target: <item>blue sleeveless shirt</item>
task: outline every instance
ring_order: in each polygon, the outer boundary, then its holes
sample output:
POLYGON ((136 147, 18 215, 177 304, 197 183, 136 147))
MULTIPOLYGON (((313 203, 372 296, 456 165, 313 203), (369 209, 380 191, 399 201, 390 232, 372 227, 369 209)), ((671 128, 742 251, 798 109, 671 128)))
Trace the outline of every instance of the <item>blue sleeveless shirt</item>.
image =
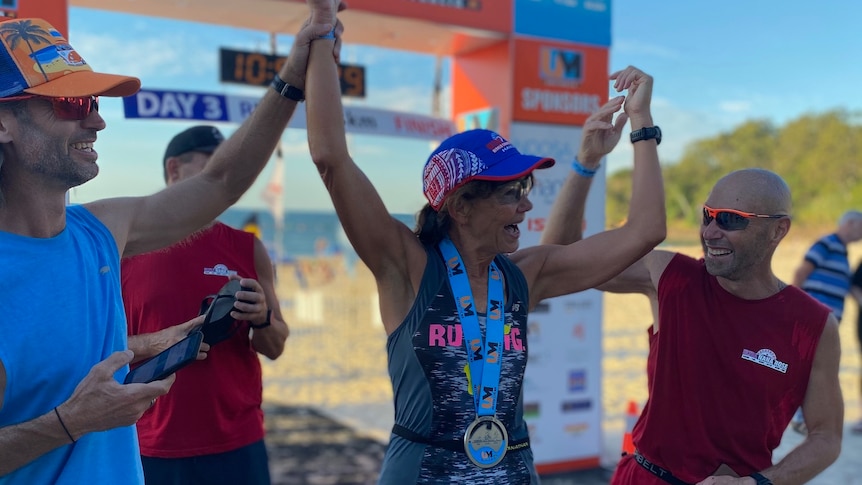
MULTIPOLYGON (((389 371, 394 393, 395 423, 434 442, 462 440, 467 427, 476 417, 473 398, 469 391, 465 370, 467 355, 458 315, 444 262, 436 248, 426 247, 427 263, 416 301, 404 321, 389 337, 387 342, 389 371)), ((387 450, 378 483, 387 485, 422 484, 452 484, 524 485, 539 483, 530 448, 508 452, 502 462, 492 468, 482 469, 470 462, 465 453, 414 442, 393 433, 387 450)), ((519 268, 505 256, 496 256, 495 261, 503 275, 505 283, 505 334, 501 378, 496 415, 507 428, 510 443, 527 437, 527 428, 523 416, 522 383, 527 360, 527 316, 529 300, 526 282, 519 268)), ((485 316, 480 316, 480 323, 484 333, 485 316)))
MULTIPOLYGON (((125 316, 121 298, 118 249, 110 231, 83 206, 68 206, 66 210, 66 228, 55 237, 45 239, 0 232, 0 291, 5 315, 0 325, 0 359, 5 367, 7 380, 3 405, 0 409, 0 427, 26 422, 49 412, 67 399, 93 366, 113 353, 127 348, 125 316)), ((0 479, 0 484, 69 484, 100 483, 144 484, 135 427, 128 426, 84 435, 77 441, 57 448, 0 479)), ((118 382, 128 371, 127 365, 117 371, 118 382)))

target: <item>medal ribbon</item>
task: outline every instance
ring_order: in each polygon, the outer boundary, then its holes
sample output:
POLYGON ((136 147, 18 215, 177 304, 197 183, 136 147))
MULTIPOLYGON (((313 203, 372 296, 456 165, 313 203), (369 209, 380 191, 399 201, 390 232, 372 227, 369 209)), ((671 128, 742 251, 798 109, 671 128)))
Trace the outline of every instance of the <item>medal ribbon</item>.
POLYGON ((484 344, 466 269, 455 246, 449 238, 445 238, 438 245, 446 262, 449 279, 462 328, 468 359, 475 408, 478 416, 494 416, 496 411, 501 369, 504 337, 503 292, 502 276, 495 263, 491 262, 488 273, 488 293, 486 325, 484 344))

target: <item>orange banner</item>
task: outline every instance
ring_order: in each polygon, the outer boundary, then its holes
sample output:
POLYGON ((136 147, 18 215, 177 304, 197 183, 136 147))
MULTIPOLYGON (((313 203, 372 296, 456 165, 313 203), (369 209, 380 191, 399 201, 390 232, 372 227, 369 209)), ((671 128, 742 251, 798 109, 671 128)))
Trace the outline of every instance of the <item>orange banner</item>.
POLYGON ((587 117, 596 110, 606 101, 609 89, 608 68, 608 49, 571 43, 516 38, 514 52, 513 121, 520 121, 576 125, 583 125, 587 117))
POLYGON ((498 32, 509 33, 513 30, 513 7, 512 0, 348 0, 349 9, 373 12, 392 16, 409 18, 441 24, 455 25, 498 32))
POLYGON ((18 5, 17 18, 41 18, 47 21, 69 40, 68 23, 68 0, 40 0, 36 1, 18 0, 18 5))

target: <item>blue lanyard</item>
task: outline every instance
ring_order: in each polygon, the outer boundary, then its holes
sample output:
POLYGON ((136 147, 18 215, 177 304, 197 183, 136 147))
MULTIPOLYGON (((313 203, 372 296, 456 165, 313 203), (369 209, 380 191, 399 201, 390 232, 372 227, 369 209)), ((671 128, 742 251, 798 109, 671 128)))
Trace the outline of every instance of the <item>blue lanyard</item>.
POLYGON ((484 345, 468 277, 459 253, 449 238, 445 238, 438 245, 446 262, 449 279, 463 332, 470 372, 473 398, 477 416, 495 416, 502 360, 504 333, 503 298, 503 287, 502 276, 495 263, 491 262, 488 273, 488 293, 486 327, 484 345))

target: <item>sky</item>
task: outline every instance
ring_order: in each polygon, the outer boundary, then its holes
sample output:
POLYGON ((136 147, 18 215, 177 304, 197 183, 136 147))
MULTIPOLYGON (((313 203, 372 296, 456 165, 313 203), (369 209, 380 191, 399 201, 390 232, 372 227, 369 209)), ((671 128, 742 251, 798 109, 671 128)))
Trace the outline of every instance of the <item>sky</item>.
MULTIPOLYGON (((826 0, 734 0, 711 2, 684 0, 640 1, 612 0, 612 42, 609 59, 611 72, 632 64, 654 76, 653 117, 664 133, 658 154, 665 165, 680 159, 689 143, 730 131, 747 120, 762 119, 781 125, 804 114, 839 109, 862 113, 862 98, 859 94, 862 64, 857 61, 862 48, 862 36, 858 35, 858 19, 862 18, 862 2, 826 0)), ((72 7, 69 16, 69 41, 95 70, 139 76, 144 88, 212 92, 226 94, 260 96, 263 89, 219 82, 218 47, 266 52, 269 48, 269 34, 265 32, 72 7)), ((164 187, 161 164, 165 146, 173 135, 195 123, 124 119, 120 98, 101 98, 101 112, 108 125, 97 141, 100 171, 97 178, 71 191, 71 202, 82 203, 107 197, 150 194, 164 187)), ((369 46, 344 45, 341 62, 366 66, 366 99, 345 99, 345 103, 431 115, 435 60, 433 56, 369 46)), ((391 213, 414 213, 422 206, 421 169, 432 148, 430 142, 367 136, 349 136, 351 155, 374 183, 391 213)), ((331 202, 308 155, 305 130, 287 129, 282 139, 286 162, 284 180, 286 210, 331 211, 331 202)), ((265 208, 261 193, 272 171, 272 162, 238 203, 238 207, 265 208)), ((631 166, 631 145, 623 141, 607 159, 609 173, 631 166)), ((444 59, 444 114, 449 117, 448 60, 444 59)), ((278 53, 286 56, 293 38, 287 35, 277 37, 278 53)), ((218 125, 227 136, 236 129, 236 125, 218 125)))

